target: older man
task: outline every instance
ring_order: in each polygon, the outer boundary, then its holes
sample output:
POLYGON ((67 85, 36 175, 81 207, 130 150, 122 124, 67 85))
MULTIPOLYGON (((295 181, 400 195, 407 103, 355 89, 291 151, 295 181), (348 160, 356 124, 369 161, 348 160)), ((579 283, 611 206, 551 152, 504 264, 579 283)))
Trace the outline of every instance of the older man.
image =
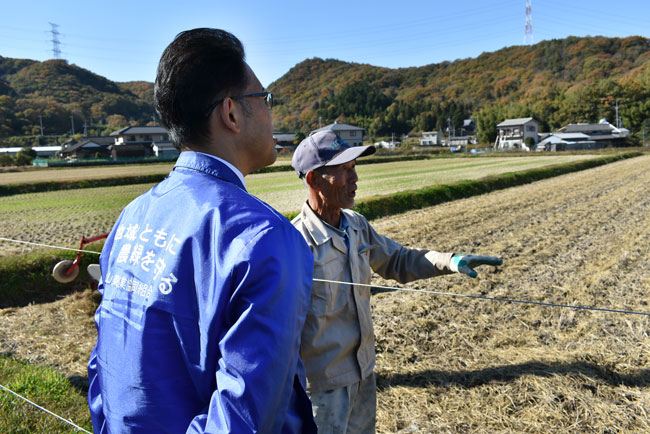
POLYGON ((476 277, 473 267, 483 264, 500 265, 502 259, 486 256, 458 255, 427 250, 408 249, 391 239, 377 233, 363 216, 349 209, 354 206, 358 179, 355 168, 357 158, 374 153, 375 148, 371 146, 350 147, 332 131, 317 132, 303 140, 294 153, 292 165, 307 186, 308 196, 300 214, 291 222, 302 233, 314 256, 314 278, 350 283, 313 282, 311 301, 302 337, 300 353, 307 371, 307 385, 319 433, 373 433, 375 429, 376 403, 374 338, 370 308, 370 289, 353 283, 369 284, 373 270, 383 277, 403 282, 456 272, 461 272, 476 277))
POLYGON ((299 358, 299 341, 309 302, 314 258, 301 237, 286 218, 246 191, 244 176, 275 161, 270 109, 273 101, 245 61, 241 42, 228 32, 215 29, 195 29, 180 33, 162 54, 155 85, 155 106, 175 145, 182 151, 170 175, 163 181, 125 207, 106 241, 100 260, 102 301, 95 316, 99 336, 89 363, 89 401, 94 433, 302 433, 316 430, 304 384, 304 369, 299 358))

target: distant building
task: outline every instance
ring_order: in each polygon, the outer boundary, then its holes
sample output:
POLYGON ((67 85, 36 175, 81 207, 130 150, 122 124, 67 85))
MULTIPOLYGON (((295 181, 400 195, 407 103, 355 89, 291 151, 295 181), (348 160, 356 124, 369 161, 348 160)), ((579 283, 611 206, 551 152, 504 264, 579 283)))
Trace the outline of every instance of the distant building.
MULTIPOLYGON (((35 146, 30 148, 36 153, 37 158, 47 158, 55 156, 61 149, 60 145, 55 146, 35 146)), ((5 148, 0 148, 0 155, 6 155, 15 156, 21 151, 22 147, 7 147, 5 148)))
POLYGON ((114 138, 114 143, 108 147, 113 159, 126 158, 139 158, 153 156, 177 156, 179 152, 170 142, 168 132, 164 127, 154 126, 145 126, 143 127, 127 127, 110 133, 110 136, 114 138))
POLYGON ((60 153, 61 158, 74 161, 83 159, 104 158, 110 157, 109 145, 114 144, 115 140, 113 137, 101 136, 96 137, 83 137, 79 140, 75 141, 71 141, 63 144, 60 153))
POLYGON ((434 131, 428 132, 423 132, 420 138, 420 146, 438 146, 442 144, 442 137, 440 132, 434 131))
POLYGON ((523 150, 528 151, 532 150, 525 143, 526 138, 531 137, 536 145, 539 141, 539 122, 531 117, 526 118, 508 119, 497 125, 497 137, 495 143, 495 149, 506 150, 523 150))
POLYGON ((460 146, 464 146, 475 143, 474 142, 474 140, 472 136, 453 136, 455 137, 450 137, 449 136, 447 145, 456 147, 460 146))
POLYGON ((392 141, 382 141, 376 142, 375 141, 374 146, 378 148, 390 149, 394 149, 399 146, 400 146, 400 142, 391 140, 392 141))
POLYGON ((625 128, 619 128, 611 124, 605 119, 601 119, 599 123, 593 124, 583 123, 569 124, 563 127, 558 130, 559 133, 578 133, 585 134, 591 140, 597 143, 599 149, 600 148, 611 146, 625 146, 627 137, 629 136, 630 131, 625 128))
POLYGON ((335 121, 334 123, 318 129, 311 132, 312 134, 316 132, 323 131, 331 130, 335 132, 340 137, 351 146, 361 146, 363 142, 363 135, 364 129, 362 128, 346 124, 335 121))
POLYGON ((550 152, 558 151, 571 150, 596 149, 596 142, 590 139, 586 134, 580 133, 551 133, 537 144, 535 148, 536 151, 552 151, 550 152))
POLYGON ((281 147, 290 146, 296 146, 294 143, 297 134, 288 132, 273 132, 273 137, 276 142, 276 145, 281 147))
POLYGON ((475 132, 476 127, 472 119, 470 117, 469 119, 465 119, 463 122, 463 126, 461 132, 462 135, 473 135, 475 132))

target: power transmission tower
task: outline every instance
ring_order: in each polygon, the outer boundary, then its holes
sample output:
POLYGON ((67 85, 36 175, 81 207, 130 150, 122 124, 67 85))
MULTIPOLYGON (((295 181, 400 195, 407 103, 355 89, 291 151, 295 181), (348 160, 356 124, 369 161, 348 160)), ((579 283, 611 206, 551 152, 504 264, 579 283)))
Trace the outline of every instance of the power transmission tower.
POLYGON ((55 59, 61 59, 60 41, 57 37, 61 34, 58 31, 58 25, 54 23, 50 22, 48 23, 51 25, 51 29, 52 39, 51 41, 53 45, 52 51, 55 59))
POLYGON ((525 26, 524 45, 531 45, 534 43, 533 40, 532 16, 532 9, 531 0, 526 0, 526 21, 525 26))

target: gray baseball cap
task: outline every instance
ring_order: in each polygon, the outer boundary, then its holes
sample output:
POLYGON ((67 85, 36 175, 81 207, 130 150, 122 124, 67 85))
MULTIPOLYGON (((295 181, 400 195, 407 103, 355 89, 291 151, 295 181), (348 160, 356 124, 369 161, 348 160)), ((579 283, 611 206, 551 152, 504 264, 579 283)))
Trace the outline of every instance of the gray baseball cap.
POLYGON ((343 164, 351 161, 363 156, 371 155, 376 151, 375 147, 371 145, 351 147, 335 133, 330 130, 315 133, 307 137, 300 143, 293 154, 292 165, 299 177, 303 177, 310 171, 325 166, 333 166, 343 164))

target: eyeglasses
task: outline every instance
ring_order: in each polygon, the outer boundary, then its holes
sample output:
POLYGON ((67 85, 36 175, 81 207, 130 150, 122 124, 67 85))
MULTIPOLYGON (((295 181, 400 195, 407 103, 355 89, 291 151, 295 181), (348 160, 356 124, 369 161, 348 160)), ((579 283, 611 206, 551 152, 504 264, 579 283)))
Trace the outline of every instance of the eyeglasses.
MULTIPOLYGON (((269 110, 273 107, 273 102, 274 100, 272 92, 264 91, 266 92, 261 92, 250 94, 241 95, 228 97, 234 100, 250 97, 264 97, 264 101, 266 105, 269 110)), ((215 101, 209 108, 205 113, 204 117, 209 117, 211 113, 217 105, 224 101, 226 99, 222 97, 222 99, 215 101)))

